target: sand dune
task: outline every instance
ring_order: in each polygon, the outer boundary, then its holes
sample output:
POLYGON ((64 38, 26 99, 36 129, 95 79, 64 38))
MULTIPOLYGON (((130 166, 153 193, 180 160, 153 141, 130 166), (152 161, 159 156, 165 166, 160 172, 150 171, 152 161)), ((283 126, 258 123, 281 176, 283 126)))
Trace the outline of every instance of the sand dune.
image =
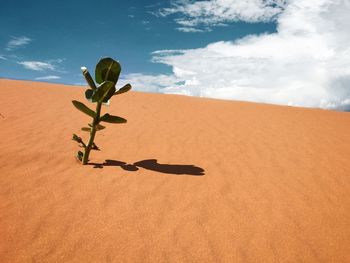
POLYGON ((78 147, 71 139, 72 133, 88 136, 79 130, 89 121, 89 117, 77 111, 71 104, 71 99, 83 100, 83 89, 78 87, 1 79, 0 84, 0 162, 0 256, 2 262, 350 262, 350 113, 178 96, 132 92, 112 98, 111 106, 103 110, 129 119, 126 125, 110 125, 98 134, 96 141, 102 151, 91 153, 91 165, 81 166, 73 159, 78 147))

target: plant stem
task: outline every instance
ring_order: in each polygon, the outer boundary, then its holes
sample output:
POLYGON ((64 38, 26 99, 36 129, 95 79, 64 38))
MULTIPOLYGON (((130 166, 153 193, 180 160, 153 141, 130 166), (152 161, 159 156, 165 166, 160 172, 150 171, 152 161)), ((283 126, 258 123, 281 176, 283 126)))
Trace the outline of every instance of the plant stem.
POLYGON ((93 145, 95 136, 97 129, 96 127, 99 122, 100 118, 101 109, 102 103, 98 102, 96 109, 96 115, 93 121, 90 133, 90 138, 88 143, 85 149, 82 162, 83 165, 87 164, 89 159, 89 155, 93 145))

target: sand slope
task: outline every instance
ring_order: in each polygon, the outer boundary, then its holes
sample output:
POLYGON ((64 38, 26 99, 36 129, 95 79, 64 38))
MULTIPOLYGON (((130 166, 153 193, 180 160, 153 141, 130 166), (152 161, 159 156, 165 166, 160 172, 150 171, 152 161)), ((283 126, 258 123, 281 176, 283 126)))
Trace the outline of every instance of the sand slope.
POLYGON ((128 125, 107 124, 108 128, 99 133, 96 140, 102 151, 92 153, 91 160, 95 165, 81 166, 73 159, 78 147, 71 139, 72 132, 88 137, 79 129, 89 121, 88 117, 74 109, 71 103, 72 98, 83 101, 84 89, 77 87, 1 79, 0 84, 0 234, 0 262, 350 262, 350 113, 266 105, 167 95, 132 92, 112 98, 111 107, 103 109, 128 119, 128 125), (205 175, 200 175, 201 167, 205 175))

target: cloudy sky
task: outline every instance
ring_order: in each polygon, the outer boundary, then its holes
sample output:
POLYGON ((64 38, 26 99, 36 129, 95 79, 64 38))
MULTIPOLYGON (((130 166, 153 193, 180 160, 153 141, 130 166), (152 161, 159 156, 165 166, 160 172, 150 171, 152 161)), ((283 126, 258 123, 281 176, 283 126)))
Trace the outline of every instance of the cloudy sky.
POLYGON ((226 99, 260 102, 295 106, 316 107, 350 111, 350 0, 208 0, 204 1, 174 0, 170 1, 144 0, 115 1, 111 0, 89 1, 76 0, 48 1, 39 0, 34 1, 14 0, 0 4, 0 77, 83 85, 83 79, 79 71, 80 66, 87 66, 92 72, 99 57, 109 56, 119 60, 123 67, 121 84, 128 81, 139 91, 170 93, 226 99))

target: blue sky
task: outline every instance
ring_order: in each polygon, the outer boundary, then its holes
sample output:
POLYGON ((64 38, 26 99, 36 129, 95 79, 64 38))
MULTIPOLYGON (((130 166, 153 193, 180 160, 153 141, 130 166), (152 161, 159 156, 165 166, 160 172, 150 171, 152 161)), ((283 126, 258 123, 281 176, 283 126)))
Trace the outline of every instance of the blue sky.
POLYGON ((119 60, 123 67, 121 83, 130 82, 135 90, 258 102, 286 105, 346 110, 350 109, 350 15, 350 0, 205 0, 201 1, 185 0, 170 0, 164 1, 146 0, 114 1, 110 0, 90 1, 42 1, 11 0, 2 2, 0 10, 0 77, 72 84, 84 84, 79 68, 86 65, 92 72, 99 58, 109 56, 119 60))
POLYGON ((176 30, 177 25, 173 20, 173 16, 165 17, 160 17, 152 13, 157 13, 160 9, 170 5, 170 1, 154 1, 150 0, 136 1, 117 1, 113 0, 89 1, 76 0, 50 1, 45 0, 25 1, 14 0, 3 2, 0 11, 0 20, 1 28, 0 41, 2 49, 0 54, 9 60, 0 60, 0 76, 7 78, 36 80, 34 79, 47 76, 57 76, 61 78, 47 81, 72 84, 82 82, 80 75, 80 66, 85 65, 92 70, 100 57, 109 56, 119 60, 123 66, 123 74, 132 73, 144 73, 148 74, 171 73, 171 67, 158 63, 152 63, 151 53, 156 50, 171 49, 190 49, 204 46, 212 42, 223 40, 232 40, 253 33, 271 32, 275 30, 275 23, 259 23, 255 24, 240 22, 231 23, 224 27, 220 27, 210 32, 187 33, 176 30), (32 70, 16 63, 21 61, 38 61, 55 65, 56 70, 32 70), (28 43, 6 50, 11 40, 25 38, 29 38, 28 43))

